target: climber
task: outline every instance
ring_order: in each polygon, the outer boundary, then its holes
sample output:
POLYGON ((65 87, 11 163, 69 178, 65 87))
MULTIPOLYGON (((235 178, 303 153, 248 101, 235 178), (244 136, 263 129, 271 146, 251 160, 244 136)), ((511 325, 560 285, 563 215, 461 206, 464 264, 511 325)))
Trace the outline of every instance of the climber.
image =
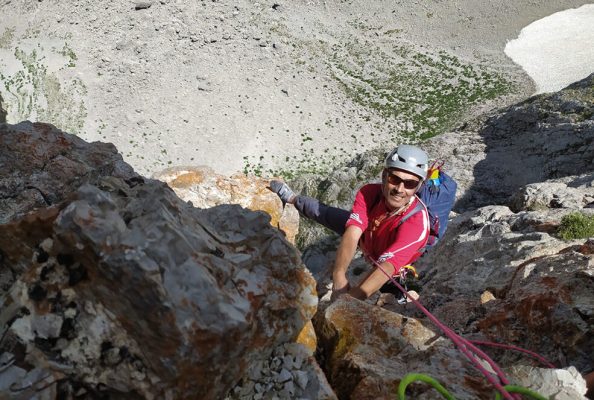
POLYGON ((269 189, 277 194, 283 202, 292 204, 304 215, 342 235, 332 272, 333 284, 333 299, 345 292, 358 299, 366 299, 387 283, 390 275, 394 276, 399 275, 401 269, 419 257, 429 237, 429 215, 426 207, 415 194, 420 189, 428 171, 428 156, 422 149, 411 145, 400 145, 388 154, 384 162, 381 183, 371 183, 364 186, 357 193, 351 212, 326 205, 313 198, 295 194, 283 181, 273 180, 269 182, 269 189), (382 270, 375 268, 363 278, 357 286, 351 286, 346 277, 347 269, 355 254, 358 244, 366 256, 377 262, 382 270))

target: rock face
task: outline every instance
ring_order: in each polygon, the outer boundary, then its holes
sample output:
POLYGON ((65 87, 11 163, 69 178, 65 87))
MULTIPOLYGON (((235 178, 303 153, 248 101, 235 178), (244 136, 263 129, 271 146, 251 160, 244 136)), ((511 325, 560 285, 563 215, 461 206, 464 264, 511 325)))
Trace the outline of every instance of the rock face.
POLYGON ((464 127, 461 131, 445 134, 428 141, 425 146, 432 158, 446 159, 448 169, 459 182, 460 197, 455 210, 460 211, 492 204, 501 204, 507 202, 512 194, 525 185, 579 174, 594 170, 594 74, 556 93, 540 95, 501 111, 485 120, 477 120, 464 127))
MULTIPOLYGON (((462 213, 450 223, 446 237, 416 264, 417 268, 426 272, 419 289, 422 303, 448 326, 467 337, 519 346, 542 355, 560 367, 575 367, 581 374, 594 369, 594 360, 591 350, 594 346, 594 263, 592 238, 563 241, 555 235, 563 216, 576 210, 593 216, 594 196, 594 75, 586 79, 558 93, 535 97, 492 116, 468 124, 463 130, 440 136, 422 144, 432 157, 446 160, 446 168, 460 184, 460 197, 454 209, 462 213)), ((379 338, 386 338, 385 327, 377 321, 392 321, 386 325, 402 324, 387 317, 376 318, 368 309, 354 311, 350 315, 341 304, 341 312, 349 315, 346 322, 340 320, 336 302, 325 313, 319 340, 325 351, 329 379, 340 398, 360 398, 359 383, 369 379, 375 383, 371 387, 389 386, 401 378, 400 372, 386 371, 383 358, 390 357, 390 350, 374 353, 379 338), (364 340, 350 339, 357 324, 371 327, 364 340), (344 352, 344 343, 358 343, 344 352), (339 376, 348 376, 345 383, 339 376)), ((382 155, 369 153, 341 169, 354 180, 377 176, 371 166, 381 164, 382 155)), ((305 181, 301 187, 329 198, 332 204, 341 204, 344 192, 332 189, 339 183, 338 172, 322 181, 305 181)), ((312 265, 326 265, 329 261, 327 246, 331 242, 307 233, 310 245, 304 253, 312 265)), ((501 366, 510 368, 532 363, 524 354, 509 351, 487 350, 501 366)), ((584 394, 583 386, 577 385, 577 389, 563 389, 565 380, 574 380, 560 375, 559 383, 550 385, 550 396, 578 398, 584 394)), ((405 316, 409 320, 426 321, 425 317, 413 307, 388 303, 385 308, 405 316)), ((518 373, 517 383, 554 379, 535 370, 518 373), (529 378, 518 378, 527 373, 529 378)), ((451 382, 449 366, 441 371, 435 370, 433 376, 443 382, 451 382)), ((473 384, 455 390, 463 398, 473 392, 473 384)), ((378 399, 388 394, 376 393, 378 399)))
POLYGON ((50 125, 25 122, 17 125, 0 125, 0 132, 2 143, 0 165, 0 223, 4 223, 35 208, 47 207, 60 202, 84 183, 95 184, 102 176, 112 176, 127 180, 134 180, 138 178, 130 166, 124 162, 113 145, 104 143, 94 143, 92 151, 86 142, 73 135, 66 135, 50 125))
MULTIPOLYGON (((400 382, 404 376, 410 373, 423 373, 435 378, 457 399, 482 399, 493 398, 495 390, 450 341, 439 337, 433 327, 429 328, 417 320, 344 296, 318 314, 315 319, 322 344, 322 356, 328 377, 340 399, 394 399, 400 382)), ((530 388, 543 395, 561 399, 582 399, 586 389, 584 381, 575 368, 546 370, 525 366, 516 366, 505 371, 506 375, 511 382, 530 388)), ((408 385, 406 393, 413 399, 443 399, 442 395, 423 382, 408 385)))
POLYGON ((567 400, 584 399, 583 395, 586 391, 586 384, 584 380, 577 370, 573 366, 566 369, 545 369, 526 366, 516 366, 505 371, 510 378, 519 385, 523 386, 555 400, 567 400))
MULTIPOLYGON (((594 327, 590 319, 594 312, 594 261, 592 257, 594 246, 591 240, 563 241, 549 234, 569 210, 557 210, 547 213, 531 211, 514 214, 506 206, 490 206, 458 217, 452 223, 445 243, 422 259, 418 266, 428 272, 423 285, 423 303, 452 328, 468 333, 476 334, 492 341, 514 344, 535 351, 561 366, 573 365, 582 371, 594 368, 594 359, 590 350, 594 344, 594 327), (495 299, 482 304, 480 298, 484 291, 492 293, 495 299)), ((504 353, 499 359, 507 365, 522 359, 515 353, 504 353)))
POLYGON ((154 175, 153 178, 166 182, 181 199, 192 202, 195 207, 206 208, 224 204, 238 204, 253 211, 260 210, 268 213, 271 217, 271 224, 284 232, 288 240, 294 244, 299 227, 299 214, 291 204, 283 207, 279 197, 266 188, 268 180, 256 177, 247 177, 241 173, 228 177, 217 174, 211 169, 207 167, 172 167, 154 175))
POLYGON ((247 371, 249 366, 267 358, 276 346, 294 340, 316 309, 315 282, 301 264, 299 255, 277 230, 270 227, 269 217, 231 204, 201 211, 180 200, 164 183, 139 177, 123 162, 113 146, 87 143, 43 124, 1 125, 0 130, 3 197, 0 203, 4 222, 0 227, 0 261, 1 265, 0 318, 4 331, 1 350, 0 392, 3 398, 46 398, 61 396, 162 399, 221 399, 247 371))

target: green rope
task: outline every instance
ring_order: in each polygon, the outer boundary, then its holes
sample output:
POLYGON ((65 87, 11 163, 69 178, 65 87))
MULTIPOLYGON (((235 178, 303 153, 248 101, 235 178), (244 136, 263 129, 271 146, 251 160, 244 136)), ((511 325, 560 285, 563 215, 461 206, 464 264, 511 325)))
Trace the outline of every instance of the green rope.
MULTIPOLYGON (((547 398, 529 389, 520 386, 512 385, 507 385, 503 387, 505 388, 504 389, 511 393, 518 393, 523 395, 527 395, 534 399, 539 400, 548 400, 547 398)), ((501 400, 501 395, 498 391, 496 394, 496 400, 501 400)))
MULTIPOLYGON (((406 400, 405 392, 408 385, 416 381, 421 381, 430 385, 434 388, 447 400, 456 400, 438 381, 427 375, 418 373, 412 373, 406 375, 401 381, 398 387, 398 396, 399 400, 406 400)), ((510 393, 516 393, 529 396, 534 399, 539 400, 548 400, 547 398, 529 389, 520 386, 512 385, 507 385, 503 388, 510 393)), ((501 393, 497 392, 495 400, 501 400, 502 398, 501 393)))
POLYGON ((438 381, 432 378, 427 375, 418 373, 412 373, 406 375, 401 381, 398 388, 398 395, 400 400, 405 400, 405 391, 407 386, 411 383, 417 381, 421 381, 431 385, 434 388, 448 400, 456 400, 438 381))

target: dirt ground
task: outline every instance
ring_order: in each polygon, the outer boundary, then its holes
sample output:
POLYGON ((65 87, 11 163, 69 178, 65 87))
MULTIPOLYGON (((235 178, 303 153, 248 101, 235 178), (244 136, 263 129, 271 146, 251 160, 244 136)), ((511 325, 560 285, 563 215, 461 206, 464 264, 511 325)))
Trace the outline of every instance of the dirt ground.
POLYGON ((525 98, 535 91, 534 83, 503 51, 507 42, 516 38, 523 27, 552 13, 587 3, 577 0, 521 1, 486 1, 474 0, 426 2, 418 1, 280 1, 275 2, 233 1, 56 1, 1 0, 0 5, 0 89, 11 124, 27 118, 52 123, 87 140, 113 142, 136 171, 148 175, 173 165, 206 165, 225 175, 239 171, 265 175, 322 172, 362 151, 380 146, 393 147, 397 142, 418 140, 444 131, 481 112, 525 98))

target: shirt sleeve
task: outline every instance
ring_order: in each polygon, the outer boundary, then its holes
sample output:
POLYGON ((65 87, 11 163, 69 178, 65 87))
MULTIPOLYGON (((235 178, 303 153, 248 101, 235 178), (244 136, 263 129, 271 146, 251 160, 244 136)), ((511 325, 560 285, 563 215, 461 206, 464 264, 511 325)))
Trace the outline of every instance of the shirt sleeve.
POLYGON ((377 198, 378 191, 371 183, 362 187, 357 194, 354 201, 351 213, 345 225, 347 227, 354 225, 359 227, 363 232, 367 229, 369 217, 369 211, 373 206, 377 198))
POLYGON ((389 246, 380 256, 378 260, 379 263, 388 262, 394 266, 394 273, 398 273, 400 268, 413 262, 419 257, 419 252, 426 243, 429 235, 429 224, 427 211, 423 209, 409 218, 398 227, 394 241, 389 246))

